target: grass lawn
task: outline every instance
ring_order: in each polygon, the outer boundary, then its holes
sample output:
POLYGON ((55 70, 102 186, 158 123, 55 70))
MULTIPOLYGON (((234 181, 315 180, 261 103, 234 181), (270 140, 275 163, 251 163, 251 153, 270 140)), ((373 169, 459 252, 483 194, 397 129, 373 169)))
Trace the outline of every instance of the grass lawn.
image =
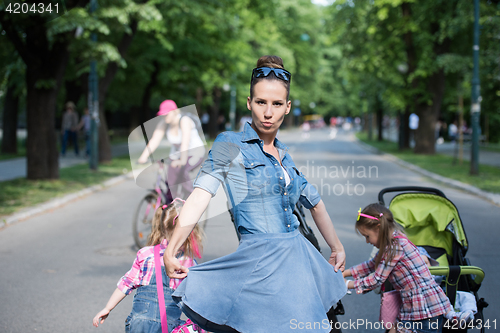
POLYGON ((481 164, 479 168, 480 172, 479 176, 472 176, 469 174, 470 168, 469 162, 465 161, 460 166, 459 163, 453 164, 453 157, 441 154, 429 155, 422 155, 414 154, 412 150, 399 151, 397 143, 385 141, 368 141, 366 133, 361 132, 356 135, 361 141, 376 148, 381 151, 391 154, 405 161, 442 176, 460 181, 474 186, 486 191, 496 193, 500 193, 500 168, 481 164))
POLYGON ((18 211, 24 208, 30 207, 47 201, 54 198, 78 191, 90 186, 104 182, 108 179, 131 171, 130 160, 128 156, 118 158, 114 158, 110 164, 100 164, 97 171, 91 171, 87 163, 66 168, 60 170, 60 179, 54 180, 33 181, 22 178, 8 181, 0 182, 0 218, 18 211))

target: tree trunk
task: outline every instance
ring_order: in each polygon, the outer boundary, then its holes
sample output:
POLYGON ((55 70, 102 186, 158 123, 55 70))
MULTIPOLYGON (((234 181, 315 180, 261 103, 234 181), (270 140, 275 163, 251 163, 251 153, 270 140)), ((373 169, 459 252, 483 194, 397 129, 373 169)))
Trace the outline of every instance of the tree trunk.
POLYGON ((3 132, 1 150, 2 153, 17 154, 18 149, 17 146, 17 133, 18 119, 19 97, 14 93, 15 87, 13 86, 9 86, 9 81, 7 84, 7 91, 5 97, 4 103, 3 118, 3 132))
MULTIPOLYGON (((112 158, 111 149, 110 138, 109 138, 107 122, 105 116, 105 102, 108 89, 118 70, 118 64, 114 62, 108 65, 105 75, 99 82, 99 116, 100 120, 99 131, 99 162, 110 162, 112 158)), ((131 34, 124 34, 118 48, 118 50, 122 58, 126 55, 127 51, 130 46, 137 29, 138 24, 135 20, 131 22, 131 34)))
POLYGON ((58 162, 57 139, 55 127, 55 113, 57 96, 64 74, 68 59, 67 41, 68 35, 61 35, 51 46, 48 39, 46 24, 41 17, 33 17, 25 27, 26 36, 24 40, 19 37, 16 26, 3 16, 0 21, 9 38, 22 58, 26 65, 27 113, 27 138, 26 145, 27 167, 27 178, 32 180, 45 179, 59 179, 59 167, 58 162))
POLYGON ((43 179, 59 179, 59 172, 57 142, 57 138, 55 126, 55 112, 57 95, 66 65, 67 61, 67 49, 64 55, 56 57, 62 61, 58 66, 50 66, 46 63, 40 66, 31 65, 27 64, 26 76, 27 90, 27 149, 26 153, 27 157, 27 178, 32 180, 43 179), (47 80, 52 76, 56 82, 52 89, 48 89, 36 87, 37 83, 43 80, 47 80))
POLYGON ((410 147, 410 130, 409 125, 410 107, 411 106, 407 105, 404 112, 400 112, 399 117, 400 124, 399 129, 399 150, 403 150, 411 148, 410 147))
POLYGON ((435 124, 442 105, 445 89, 445 74, 443 68, 433 74, 428 81, 428 87, 429 93, 432 97, 432 102, 430 105, 425 102, 420 102, 417 106, 417 114, 419 117, 419 126, 416 132, 416 142, 414 152, 418 154, 435 154, 435 124))
MULTIPOLYGON (((38 15, 32 15, 13 20, 12 16, 0 10, 0 23, 10 41, 26 65, 27 113, 27 178, 32 180, 43 179, 59 179, 59 172, 56 129, 55 131, 55 113, 57 96, 61 85, 68 60, 68 46, 72 33, 59 34, 49 41, 47 23, 43 17, 38 15)), ((67 1, 65 7, 69 10, 77 6, 84 7, 88 1, 67 1)))
MULTIPOLYGON (((65 102, 70 101, 75 102, 73 103, 77 104, 84 91, 81 86, 81 82, 80 78, 76 78, 76 79, 71 81, 67 80, 64 83, 66 95, 65 102)), ((77 112, 78 114, 78 110, 74 110, 77 112)))

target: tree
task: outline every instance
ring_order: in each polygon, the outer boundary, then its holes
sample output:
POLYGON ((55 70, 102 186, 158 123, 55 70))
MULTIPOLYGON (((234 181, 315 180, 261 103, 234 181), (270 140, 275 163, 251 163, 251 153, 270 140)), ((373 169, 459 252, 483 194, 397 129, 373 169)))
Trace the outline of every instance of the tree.
MULTIPOLYGON (((471 43, 466 43, 462 38, 470 35, 472 6, 469 1, 461 0, 412 1, 408 0, 379 0, 367 2, 346 1, 338 1, 327 10, 332 14, 331 23, 336 40, 342 43, 343 62, 350 70, 345 74, 345 78, 356 82, 355 77, 364 76, 364 82, 379 82, 378 86, 370 83, 370 87, 381 87, 375 95, 381 94, 385 108, 396 110, 403 114, 402 123, 406 125, 407 117, 410 112, 416 112, 420 119, 416 137, 415 153, 433 154, 435 150, 435 123, 443 108, 450 109, 449 105, 444 105, 447 94, 446 89, 456 94, 456 83, 447 86, 448 81, 455 80, 467 70, 471 43)), ((406 146, 406 140, 402 140, 402 147, 406 146)))
MULTIPOLYGON (((62 82, 69 54, 68 46, 72 37, 74 28, 67 19, 73 16, 71 11, 67 13, 65 18, 59 17, 55 13, 42 15, 32 13, 20 15, 9 15, 5 8, 11 1, 4 1, 0 11, 0 24, 26 66, 27 112, 27 179, 55 179, 59 177, 58 154, 56 143, 55 120, 56 98, 62 82)), ((88 1, 82 0, 69 0, 65 2, 67 10, 85 6, 88 1)), ((36 5, 34 1, 25 1, 30 6, 36 5)))

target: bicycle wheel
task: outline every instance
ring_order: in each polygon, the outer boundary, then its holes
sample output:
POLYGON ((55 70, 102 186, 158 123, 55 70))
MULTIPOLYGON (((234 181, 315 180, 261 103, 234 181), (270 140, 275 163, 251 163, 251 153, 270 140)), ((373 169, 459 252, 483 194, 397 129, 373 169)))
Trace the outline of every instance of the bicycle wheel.
POLYGON ((133 221, 133 236, 135 244, 139 248, 146 246, 147 240, 151 232, 152 222, 155 212, 158 199, 158 193, 149 193, 141 200, 134 214, 133 221))

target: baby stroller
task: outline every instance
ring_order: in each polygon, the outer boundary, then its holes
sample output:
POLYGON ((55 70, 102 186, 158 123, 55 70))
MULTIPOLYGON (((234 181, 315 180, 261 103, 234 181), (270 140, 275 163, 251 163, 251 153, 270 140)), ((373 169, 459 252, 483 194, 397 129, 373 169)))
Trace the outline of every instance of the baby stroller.
POLYGON ((408 186, 410 187, 392 187, 381 190, 378 197, 379 202, 385 206, 383 195, 392 192, 400 192, 390 201, 389 208, 393 214, 395 221, 402 225, 408 238, 417 246, 423 247, 431 257, 440 264, 435 267, 430 267, 431 273, 436 276, 445 276, 441 285, 445 291, 452 305, 456 308, 457 292, 467 292, 474 295, 477 311, 472 322, 458 322, 445 321, 443 332, 467 332, 468 328, 481 328, 481 332, 484 332, 485 325, 483 317, 483 308, 488 306, 483 298, 479 298, 477 293, 484 278, 484 273, 482 269, 471 265, 469 260, 465 257, 468 249, 468 241, 457 208, 440 190, 433 188, 408 186))

